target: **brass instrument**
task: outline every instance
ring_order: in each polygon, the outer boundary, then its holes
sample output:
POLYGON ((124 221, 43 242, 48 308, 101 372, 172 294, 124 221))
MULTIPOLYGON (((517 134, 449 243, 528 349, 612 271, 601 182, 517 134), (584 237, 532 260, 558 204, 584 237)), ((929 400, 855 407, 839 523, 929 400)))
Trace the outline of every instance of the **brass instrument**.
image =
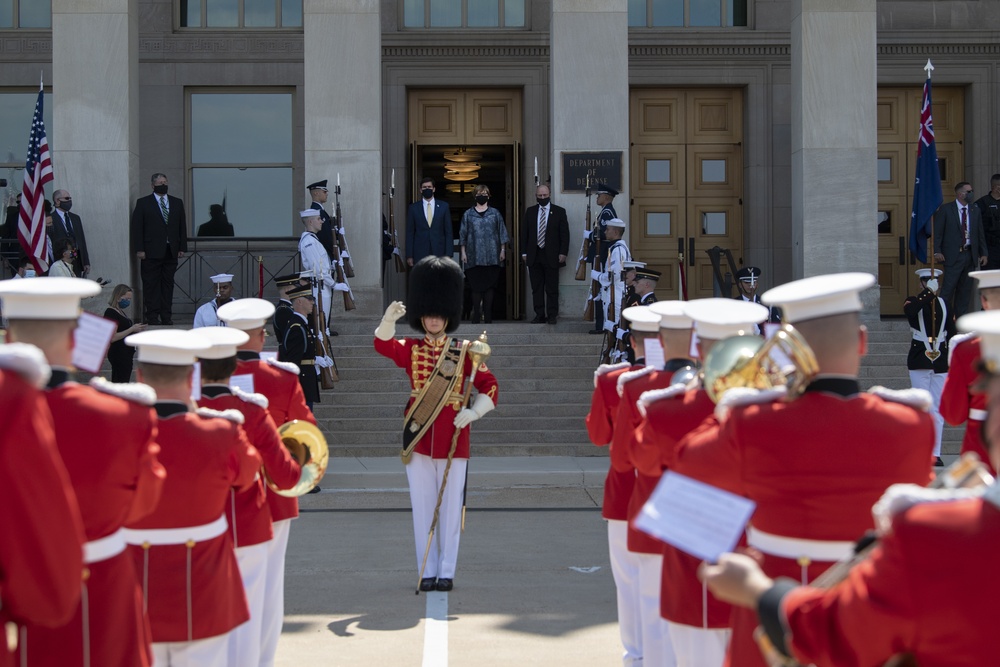
POLYGON ((786 385, 788 398, 793 399, 800 395, 819 370, 815 356, 805 339, 790 324, 784 324, 767 340, 754 336, 735 336, 717 342, 706 357, 703 368, 705 389, 714 402, 718 402, 725 391, 735 387, 765 389, 786 385), (784 353, 793 363, 795 369, 780 368, 770 355, 775 348, 784 353))
POLYGON ((323 433, 314 425, 309 422, 301 420, 292 420, 280 426, 278 432, 286 449, 301 467, 301 474, 298 483, 290 489, 282 490, 278 489, 271 480, 267 479, 268 486, 277 494, 286 497, 296 497, 306 494, 318 484, 325 474, 329 460, 329 448, 323 433))

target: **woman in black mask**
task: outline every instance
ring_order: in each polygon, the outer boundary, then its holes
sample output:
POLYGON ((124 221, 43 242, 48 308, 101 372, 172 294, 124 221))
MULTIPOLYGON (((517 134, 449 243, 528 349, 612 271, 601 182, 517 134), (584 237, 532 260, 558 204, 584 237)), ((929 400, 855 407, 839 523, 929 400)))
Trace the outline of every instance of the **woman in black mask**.
POLYGON ((506 260, 506 248, 509 238, 503 217, 497 209, 489 205, 490 189, 484 185, 477 185, 474 191, 476 205, 463 213, 459 232, 461 260, 471 292, 472 302, 472 323, 492 322, 494 290, 500 271, 506 260))

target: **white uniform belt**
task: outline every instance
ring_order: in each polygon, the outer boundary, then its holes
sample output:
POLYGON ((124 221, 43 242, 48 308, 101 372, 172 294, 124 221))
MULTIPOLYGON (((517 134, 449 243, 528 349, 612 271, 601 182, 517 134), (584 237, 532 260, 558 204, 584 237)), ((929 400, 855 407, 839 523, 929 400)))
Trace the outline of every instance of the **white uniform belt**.
POLYGON ((968 418, 972 420, 982 421, 986 421, 988 414, 987 410, 977 409, 970 409, 968 414, 968 418))
POLYGON ((84 563, 90 564, 106 560, 118 555, 126 549, 125 528, 120 528, 108 536, 87 542, 83 545, 84 551, 84 563))
POLYGON ((190 542, 203 542, 222 535, 228 529, 228 523, 224 513, 216 520, 208 524, 190 527, 162 529, 125 529, 125 539, 129 544, 138 545, 148 544, 153 546, 186 544, 190 542))
POLYGON ((839 561, 850 557, 854 551, 854 542, 848 541, 830 541, 793 538, 771 534, 756 529, 752 526, 747 527, 747 540, 749 545, 768 555, 794 559, 805 557, 813 561, 839 561))
POLYGON ((918 341, 926 343, 930 342, 927 335, 920 331, 911 327, 912 339, 918 341))

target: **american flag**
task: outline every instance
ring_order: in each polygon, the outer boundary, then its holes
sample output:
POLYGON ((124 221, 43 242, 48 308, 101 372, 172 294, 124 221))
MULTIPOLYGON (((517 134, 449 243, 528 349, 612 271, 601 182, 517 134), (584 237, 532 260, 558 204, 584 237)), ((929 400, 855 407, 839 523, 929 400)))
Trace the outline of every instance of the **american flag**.
POLYGON ((931 106, 931 85, 930 72, 933 68, 928 60, 928 77, 924 84, 919 133, 917 145, 918 151, 911 216, 910 249, 920 262, 927 262, 927 240, 931 235, 931 227, 933 216, 943 201, 943 196, 935 142, 931 106))
POLYGON ((45 185, 53 180, 53 173, 43 117, 43 90, 40 89, 35 108, 29 140, 23 183, 18 236, 21 247, 34 266, 39 276, 48 270, 48 239, 45 228, 43 206, 45 185))

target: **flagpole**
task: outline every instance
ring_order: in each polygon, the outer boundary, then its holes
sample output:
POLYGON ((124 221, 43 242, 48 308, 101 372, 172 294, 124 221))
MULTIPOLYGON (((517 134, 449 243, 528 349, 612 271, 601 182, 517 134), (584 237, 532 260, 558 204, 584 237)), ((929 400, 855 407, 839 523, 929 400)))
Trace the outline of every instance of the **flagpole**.
MULTIPOLYGON (((931 225, 930 244, 931 251, 930 256, 930 266, 931 270, 930 279, 935 281, 938 285, 938 292, 932 292, 932 299, 931 301, 932 311, 930 343, 933 351, 937 333, 937 325, 936 321, 937 317, 936 307, 940 292, 941 284, 937 279, 935 271, 935 255, 934 226, 932 217, 931 225)), ((930 81, 934 67, 929 58, 924 68, 927 73, 927 81, 930 81)), ((933 365, 936 359, 931 360, 933 371, 933 365)))

